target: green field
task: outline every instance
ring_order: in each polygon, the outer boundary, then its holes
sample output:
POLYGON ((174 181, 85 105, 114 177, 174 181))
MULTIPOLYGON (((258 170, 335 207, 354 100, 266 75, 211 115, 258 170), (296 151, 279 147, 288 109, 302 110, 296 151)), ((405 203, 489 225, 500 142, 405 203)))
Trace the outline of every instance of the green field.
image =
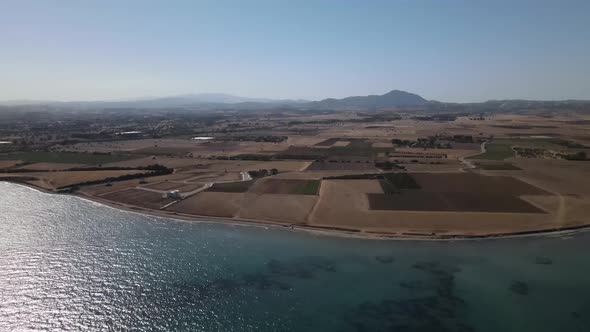
POLYGON ((137 156, 129 155, 107 154, 76 153, 72 152, 52 152, 38 151, 36 152, 21 152, 4 154, 0 154, 0 160, 19 160, 25 163, 71 163, 96 165, 122 161, 139 158, 137 156))
POLYGON ((521 168, 509 163, 503 163, 499 164, 482 164, 478 165, 479 168, 485 170, 522 170, 521 168))
POLYGON ((298 188, 297 189, 294 193, 295 194, 310 195, 316 195, 318 192, 320 185, 321 181, 319 180, 308 180, 310 181, 305 181, 305 183, 298 188))
POLYGON ((468 157, 467 159, 496 160, 503 160, 514 156, 514 152, 511 148, 515 146, 531 148, 552 150, 555 151, 561 151, 573 153, 585 150, 588 147, 564 140, 556 138, 516 138, 512 139, 496 139, 486 144, 486 153, 468 157))

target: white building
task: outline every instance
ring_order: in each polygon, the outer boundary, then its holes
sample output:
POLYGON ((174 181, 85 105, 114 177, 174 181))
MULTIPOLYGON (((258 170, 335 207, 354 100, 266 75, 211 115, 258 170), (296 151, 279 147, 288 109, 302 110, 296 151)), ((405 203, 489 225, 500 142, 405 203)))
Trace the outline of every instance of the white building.
POLYGON ((169 191, 163 196, 166 198, 171 198, 176 199, 181 197, 180 194, 179 190, 171 190, 173 191, 169 191))

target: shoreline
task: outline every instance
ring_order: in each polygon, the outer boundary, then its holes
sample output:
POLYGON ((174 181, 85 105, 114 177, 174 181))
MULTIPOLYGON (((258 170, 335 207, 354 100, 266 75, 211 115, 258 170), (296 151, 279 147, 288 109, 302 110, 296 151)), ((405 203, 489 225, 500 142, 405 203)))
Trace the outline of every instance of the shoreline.
POLYGON ((115 202, 80 193, 59 193, 28 183, 5 181, 0 181, 21 186, 47 194, 66 195, 122 211, 135 213, 145 216, 170 219, 181 222, 218 223, 229 225, 267 228, 271 227, 288 231, 296 231, 314 235, 373 240, 438 241, 479 240, 509 239, 535 237, 543 237, 565 235, 590 230, 590 224, 580 225, 558 228, 503 233, 464 235, 432 235, 420 233, 392 233, 371 231, 314 225, 290 224, 274 221, 239 218, 235 218, 185 214, 151 209, 115 202))

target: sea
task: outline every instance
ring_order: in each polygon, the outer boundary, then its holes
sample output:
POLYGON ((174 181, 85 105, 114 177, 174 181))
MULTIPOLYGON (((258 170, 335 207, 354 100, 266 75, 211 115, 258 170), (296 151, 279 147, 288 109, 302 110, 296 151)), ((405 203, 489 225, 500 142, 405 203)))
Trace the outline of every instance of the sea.
POLYGON ((322 235, 273 227, 244 226, 218 222, 190 222, 114 209, 76 196, 44 193, 22 185, 0 182, 0 331, 462 331, 590 331, 590 231, 516 238, 444 241, 374 240, 322 235))

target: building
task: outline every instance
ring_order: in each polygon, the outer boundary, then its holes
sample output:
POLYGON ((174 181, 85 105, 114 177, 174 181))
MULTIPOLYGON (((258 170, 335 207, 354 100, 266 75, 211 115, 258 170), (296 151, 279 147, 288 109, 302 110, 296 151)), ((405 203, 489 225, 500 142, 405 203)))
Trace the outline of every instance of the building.
POLYGON ((176 199, 181 198, 179 190, 171 190, 173 191, 168 191, 164 196, 165 198, 169 198, 176 199))

